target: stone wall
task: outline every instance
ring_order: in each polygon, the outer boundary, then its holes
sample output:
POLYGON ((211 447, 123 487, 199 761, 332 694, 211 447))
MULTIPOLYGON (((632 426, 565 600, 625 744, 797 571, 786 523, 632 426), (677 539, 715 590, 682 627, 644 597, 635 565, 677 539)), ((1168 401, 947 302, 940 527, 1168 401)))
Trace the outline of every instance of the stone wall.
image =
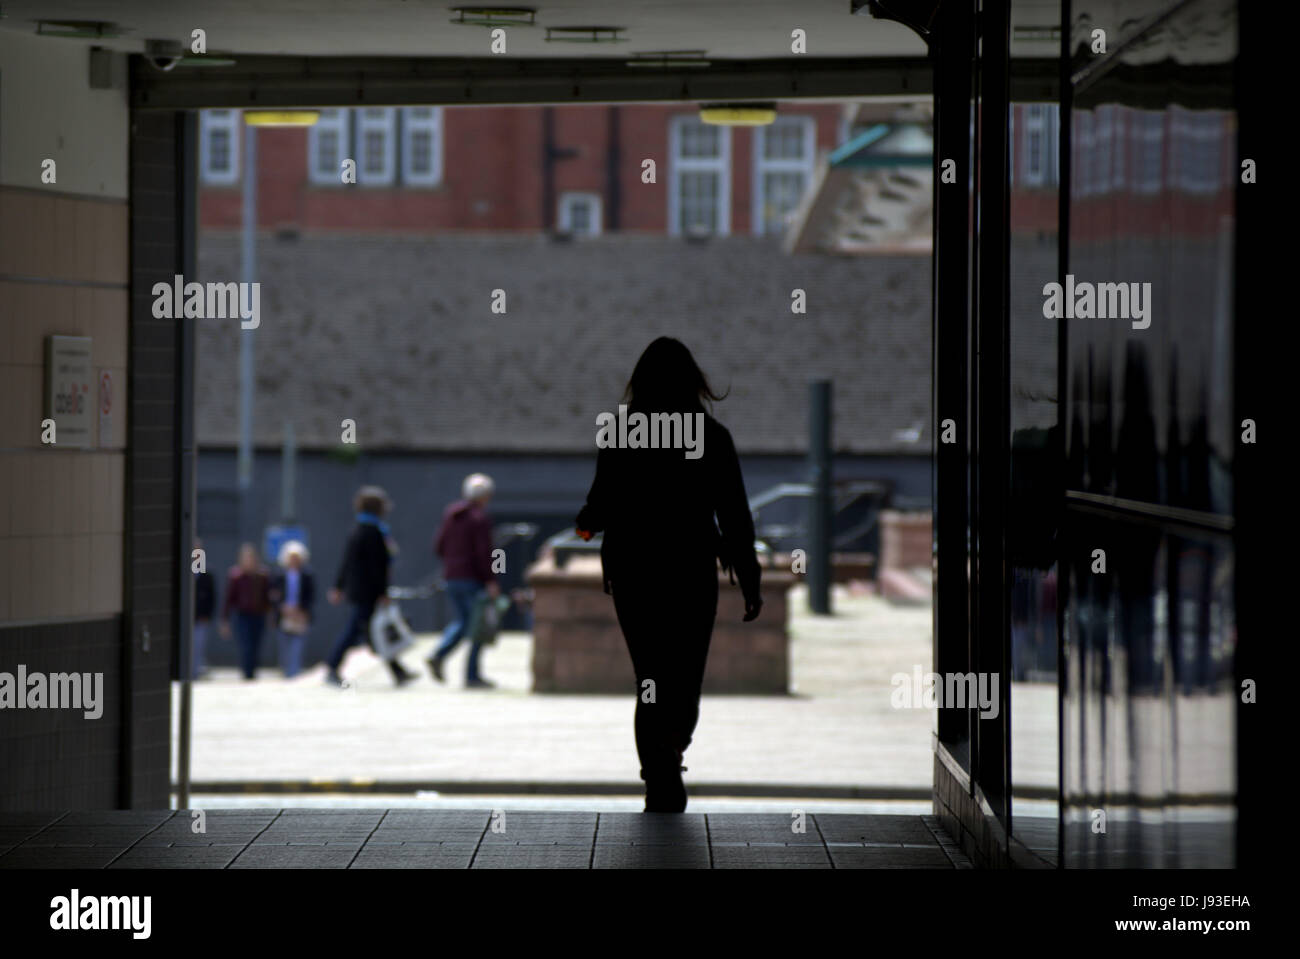
MULTIPOLYGON (((634 693, 636 687, 630 659, 616 619, 612 598, 604 593, 599 558, 571 557, 563 570, 557 569, 549 557, 542 557, 530 568, 526 579, 535 592, 533 611, 533 691, 542 692, 634 693)), ((704 684, 705 693, 785 694, 789 688, 789 649, 787 627, 787 592, 794 579, 790 572, 763 570, 763 612, 754 623, 742 623, 743 598, 738 587, 731 584, 725 574, 720 574, 719 605, 704 684)))
MULTIPOLYGON (((342 418, 355 419, 362 449, 594 455, 595 415, 615 409, 638 355, 658 335, 678 336, 689 346, 717 389, 729 391, 715 411, 743 454, 800 454, 806 452, 808 381, 834 380, 836 454, 930 454, 930 256, 787 256, 768 238, 733 236, 695 245, 673 237, 611 234, 587 242, 557 243, 526 233, 407 237, 387 235, 305 235, 296 240, 258 237, 262 322, 256 341, 255 441, 259 447, 279 446, 284 421, 292 420, 301 449, 337 448, 342 418), (814 304, 798 322, 786 322, 792 288, 805 289, 814 304), (507 312, 491 313, 490 292, 508 285, 507 312), (920 429, 916 443, 898 439, 899 430, 920 429)), ((238 438, 240 323, 215 320, 198 323, 196 437, 201 447, 234 446, 238 438)), ((200 282, 239 279, 239 234, 204 231, 199 242, 200 282)))

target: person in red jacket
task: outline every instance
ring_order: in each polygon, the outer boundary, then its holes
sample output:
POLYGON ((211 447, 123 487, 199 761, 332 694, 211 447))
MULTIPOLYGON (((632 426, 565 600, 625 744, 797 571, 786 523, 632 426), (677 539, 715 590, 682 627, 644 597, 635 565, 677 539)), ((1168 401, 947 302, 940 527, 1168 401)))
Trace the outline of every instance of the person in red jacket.
MULTIPOLYGON (((447 628, 442 642, 428 663, 435 680, 443 681, 442 663, 446 656, 464 639, 471 624, 475 607, 485 592, 494 599, 500 593, 492 567, 491 521, 485 509, 494 491, 493 480, 484 474, 476 473, 464 479, 461 499, 449 505, 444 512, 435 540, 435 551, 443 565, 443 578, 456 615, 455 621, 447 628)), ((480 644, 471 638, 471 647, 467 663, 466 688, 474 689, 491 688, 494 684, 482 677, 479 671, 480 644)))
POLYGON ((240 668, 246 680, 254 680, 260 653, 261 642, 268 614, 271 609, 269 574, 261 563, 257 547, 251 543, 245 543, 240 547, 238 564, 229 570, 222 607, 220 631, 223 638, 228 638, 231 631, 230 623, 233 618, 239 646, 240 668))

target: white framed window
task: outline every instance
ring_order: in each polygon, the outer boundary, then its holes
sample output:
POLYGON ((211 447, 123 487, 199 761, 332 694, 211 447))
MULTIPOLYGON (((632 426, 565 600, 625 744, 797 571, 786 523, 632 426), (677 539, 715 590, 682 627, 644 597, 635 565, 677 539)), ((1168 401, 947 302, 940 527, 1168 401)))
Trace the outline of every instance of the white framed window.
POLYGON ((364 186, 388 186, 394 184, 396 173, 396 107, 367 107, 356 109, 356 127, 357 173, 358 183, 364 186))
POLYGON ((673 236, 696 232, 724 236, 730 233, 730 127, 705 124, 694 116, 679 116, 672 119, 670 129, 669 233, 673 236))
POLYGON ((576 236, 599 236, 602 232, 602 203, 600 194, 592 192, 567 191, 562 193, 558 199, 557 222, 560 230, 576 236))
POLYGON ((789 217, 796 210, 812 180, 816 153, 815 140, 816 125, 811 116, 782 116, 769 125, 755 128, 752 231, 756 235, 773 234, 780 235, 784 230, 789 217))
POLYGON ((200 112, 200 175, 202 183, 213 185, 230 185, 238 182, 240 165, 238 152, 240 143, 238 133, 242 112, 232 109, 209 109, 200 112))
POLYGON ((407 107, 402 109, 401 176, 404 184, 422 186, 435 186, 443 180, 443 111, 441 107, 407 107))
POLYGON ((1021 161, 1022 181, 1029 186, 1040 186, 1047 182, 1047 173, 1050 159, 1048 144, 1048 121, 1046 104, 1030 104, 1025 107, 1023 116, 1024 122, 1023 156, 1021 161))
POLYGON ((1132 157, 1133 167, 1133 188, 1135 192, 1145 194, 1159 193, 1163 189, 1164 155, 1164 113, 1157 111, 1135 111, 1131 125, 1133 145, 1132 157))
POLYGON ((345 109, 322 109, 316 123, 309 128, 308 143, 308 172, 310 182, 319 185, 342 186, 342 163, 349 155, 350 111, 345 109))

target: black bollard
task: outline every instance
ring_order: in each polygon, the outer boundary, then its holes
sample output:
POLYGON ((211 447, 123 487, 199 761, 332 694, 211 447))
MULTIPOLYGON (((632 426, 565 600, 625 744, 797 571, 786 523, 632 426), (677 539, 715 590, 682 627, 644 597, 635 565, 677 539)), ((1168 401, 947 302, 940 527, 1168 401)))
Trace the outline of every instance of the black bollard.
POLYGON ((813 381, 810 385, 809 455, 811 494, 809 498, 807 576, 809 609, 814 613, 828 616, 831 612, 830 603, 832 533, 833 510, 831 494, 832 482, 831 443, 831 381, 813 381))

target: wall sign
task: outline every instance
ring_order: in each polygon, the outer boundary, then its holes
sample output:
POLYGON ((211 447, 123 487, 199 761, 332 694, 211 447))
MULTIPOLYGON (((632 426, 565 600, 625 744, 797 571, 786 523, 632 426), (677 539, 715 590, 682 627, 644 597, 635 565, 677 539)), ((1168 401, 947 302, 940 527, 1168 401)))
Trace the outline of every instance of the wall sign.
POLYGON ((53 419, 56 426, 56 447, 89 447, 91 443, 91 419, 96 397, 92 391, 96 379, 91 364, 93 340, 89 337, 79 337, 53 335, 46 337, 45 366, 45 417, 53 419))
POLYGON ((99 424, 98 435, 98 447, 112 446, 112 408, 113 400, 112 377, 110 370, 101 370, 99 378, 98 403, 99 424))

